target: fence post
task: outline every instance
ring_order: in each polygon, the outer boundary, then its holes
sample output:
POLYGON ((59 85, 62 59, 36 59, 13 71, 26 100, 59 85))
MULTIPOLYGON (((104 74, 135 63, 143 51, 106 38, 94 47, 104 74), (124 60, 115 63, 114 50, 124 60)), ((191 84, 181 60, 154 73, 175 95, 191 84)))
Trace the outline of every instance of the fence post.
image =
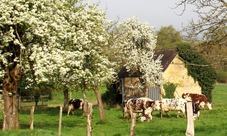
POLYGON ((132 119, 130 132, 130 136, 134 136, 134 134, 136 123, 136 113, 133 113, 133 111, 131 117, 132 119))
POLYGON ((84 103, 84 107, 83 111, 84 109, 84 114, 87 118, 87 136, 92 136, 92 114, 93 110, 92 107, 92 103, 91 103, 87 101, 85 101, 84 103))
POLYGON ((186 109, 187 121, 187 127, 185 135, 186 133, 186 136, 194 136, 194 123, 193 112, 192 105, 192 101, 187 101, 186 105, 186 109))
POLYGON ((34 106, 32 106, 30 112, 30 130, 33 130, 34 120, 34 106))
POLYGON ((59 123, 58 132, 58 136, 62 135, 61 134, 61 130, 62 118, 62 107, 60 107, 59 118, 59 123))

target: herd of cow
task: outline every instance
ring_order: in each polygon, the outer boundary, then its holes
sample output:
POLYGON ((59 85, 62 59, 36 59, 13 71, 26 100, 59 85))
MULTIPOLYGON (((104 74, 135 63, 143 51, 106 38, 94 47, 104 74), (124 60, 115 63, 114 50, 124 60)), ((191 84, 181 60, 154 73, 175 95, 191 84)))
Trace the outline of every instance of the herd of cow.
POLYGON ((123 102, 123 116, 129 118, 132 116, 132 113, 138 113, 143 114, 140 116, 140 120, 143 121, 148 121, 152 120, 152 115, 153 111, 157 110, 160 111, 161 119, 162 117, 162 113, 164 112, 170 117, 172 116, 167 112, 174 110, 174 111, 178 111, 177 117, 179 117, 180 113, 182 112, 185 118, 186 114, 186 106, 187 100, 191 100, 192 101, 193 113, 195 119, 196 117, 199 119, 200 112, 200 108, 204 109, 206 107, 211 110, 212 108, 211 104, 207 99, 205 95, 201 94, 184 93, 183 95, 182 93, 182 98, 164 98, 161 100, 157 100, 155 101, 148 98, 132 98, 123 102))
MULTIPOLYGON (((164 98, 161 100, 157 100, 155 101, 145 97, 135 98, 128 99, 123 101, 123 117, 128 119, 131 118, 133 113, 139 113, 139 117, 141 121, 145 121, 150 122, 148 121, 152 120, 152 115, 153 111, 157 110, 160 111, 161 119, 162 117, 162 113, 164 112, 170 117, 172 116, 167 112, 174 110, 174 111, 178 111, 177 118, 179 117, 180 113, 183 113, 184 117, 186 117, 186 106, 187 100, 191 100, 192 104, 194 119, 197 118, 199 119, 200 112, 200 108, 204 110, 206 106, 210 111, 212 108, 211 103, 210 103, 205 95, 201 94, 183 93, 181 98, 164 98)), ((68 104, 68 111, 67 116, 71 111, 73 115, 74 114, 74 110, 78 109, 82 109, 83 105, 83 99, 71 99, 68 104)))

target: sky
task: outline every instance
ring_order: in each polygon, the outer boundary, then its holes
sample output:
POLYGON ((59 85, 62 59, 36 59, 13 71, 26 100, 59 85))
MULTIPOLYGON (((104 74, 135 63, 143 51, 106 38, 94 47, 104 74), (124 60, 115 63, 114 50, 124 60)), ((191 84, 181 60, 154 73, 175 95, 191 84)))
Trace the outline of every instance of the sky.
POLYGON ((176 9, 174 9, 176 3, 180 2, 180 0, 89 0, 91 5, 91 3, 99 3, 99 9, 107 11, 106 12, 106 18, 109 20, 117 20, 118 16, 120 18, 120 22, 124 21, 125 19, 130 18, 134 16, 137 16, 140 21, 144 22, 148 22, 150 26, 154 26, 156 27, 155 31, 159 30, 162 26, 167 26, 172 25, 176 30, 181 31, 183 27, 183 26, 187 26, 189 21, 193 19, 193 20, 197 20, 197 16, 193 11, 193 7, 188 5, 183 15, 181 16, 177 15, 182 13, 183 7, 179 7, 176 9))

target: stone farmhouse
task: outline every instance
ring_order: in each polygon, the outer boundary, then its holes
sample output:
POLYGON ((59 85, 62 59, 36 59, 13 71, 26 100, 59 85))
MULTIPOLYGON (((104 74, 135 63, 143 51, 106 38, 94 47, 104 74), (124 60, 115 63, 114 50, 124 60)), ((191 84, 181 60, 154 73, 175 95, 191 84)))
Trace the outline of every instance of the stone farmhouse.
MULTIPOLYGON (((180 57, 178 55, 175 49, 166 49, 164 50, 156 50, 154 59, 156 59, 159 55, 163 55, 162 60, 161 58, 163 69, 163 77, 166 83, 168 82, 171 83, 177 84, 177 86, 174 95, 177 98, 181 97, 182 93, 196 93, 201 94, 202 90, 197 81, 195 81, 192 77, 188 75, 188 71, 184 63, 180 57)), ((164 91, 163 85, 159 86, 152 86, 145 88, 140 88, 139 85, 140 81, 138 77, 139 77, 140 73, 134 73, 133 75, 129 75, 129 73, 125 70, 127 69, 122 69, 119 73, 118 75, 120 79, 120 89, 122 93, 122 100, 123 100, 136 97, 148 97, 154 100, 158 100, 162 98, 162 94, 165 94, 165 89, 164 91)))

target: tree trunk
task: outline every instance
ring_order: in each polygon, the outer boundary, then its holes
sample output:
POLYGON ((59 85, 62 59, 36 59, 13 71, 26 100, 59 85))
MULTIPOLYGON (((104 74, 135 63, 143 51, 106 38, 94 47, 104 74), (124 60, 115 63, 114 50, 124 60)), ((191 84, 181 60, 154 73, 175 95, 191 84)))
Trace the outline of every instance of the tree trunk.
POLYGON ((96 87, 94 88, 94 92, 95 94, 97 99, 99 112, 100 116, 100 119, 103 121, 105 121, 106 117, 105 116, 104 109, 102 101, 100 92, 99 91, 98 87, 96 87))
POLYGON ((3 80, 3 91, 4 109, 4 117, 3 122, 4 126, 3 130, 7 130, 18 129, 20 128, 19 123, 19 117, 18 108, 19 108, 18 104, 17 89, 18 85, 21 75, 21 70, 19 66, 11 67, 12 68, 5 68, 6 74, 5 78, 3 80))
POLYGON ((65 88, 64 93, 64 103, 63 107, 64 111, 67 111, 69 99, 68 94, 68 90, 69 89, 65 88))
POLYGON ((89 108, 85 106, 87 106, 85 103, 87 103, 87 99, 85 89, 85 85, 82 85, 81 87, 83 98, 84 104, 83 105, 83 110, 84 116, 86 112, 87 114, 87 111, 85 111, 89 108))
POLYGON ((81 88, 83 97, 84 102, 88 100, 87 99, 85 90, 85 86, 84 84, 81 88))

